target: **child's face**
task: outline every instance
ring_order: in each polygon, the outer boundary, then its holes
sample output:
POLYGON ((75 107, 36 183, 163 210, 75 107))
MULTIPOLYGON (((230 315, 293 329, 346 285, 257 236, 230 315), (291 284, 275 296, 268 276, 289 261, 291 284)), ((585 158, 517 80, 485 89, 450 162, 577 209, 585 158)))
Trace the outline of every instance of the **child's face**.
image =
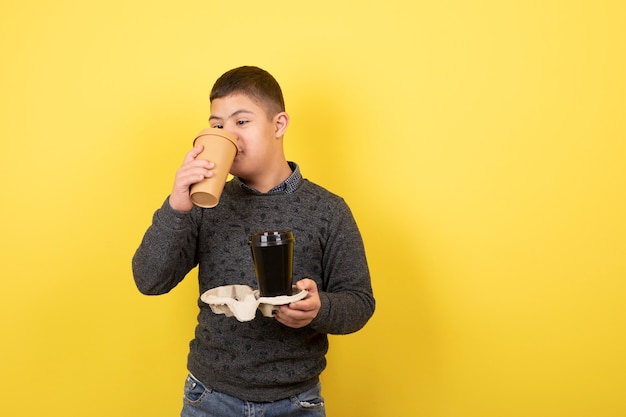
POLYGON ((211 104, 211 115, 209 119, 211 127, 222 128, 232 134, 237 138, 238 151, 230 171, 234 175, 243 179, 253 180, 262 176, 266 171, 271 169, 277 159, 282 156, 282 142, 277 135, 276 117, 269 119, 264 108, 245 95, 237 94, 213 100, 211 104))

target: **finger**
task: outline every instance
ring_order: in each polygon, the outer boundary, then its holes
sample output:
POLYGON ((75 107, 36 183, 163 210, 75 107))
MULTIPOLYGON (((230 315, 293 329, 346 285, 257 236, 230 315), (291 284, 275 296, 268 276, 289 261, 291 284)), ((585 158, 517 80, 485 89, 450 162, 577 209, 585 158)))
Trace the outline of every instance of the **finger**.
POLYGON ((179 171, 175 180, 175 188, 186 191, 189 186, 195 183, 202 181, 203 179, 211 177, 213 175, 212 171, 205 168, 196 167, 194 168, 190 168, 182 169, 179 171))
POLYGON ((311 320, 307 318, 295 318, 278 313, 275 315, 275 319, 282 324, 294 328, 298 328, 303 327, 309 324, 311 320))
POLYGON ((212 161, 204 160, 191 160, 180 167, 177 172, 177 177, 182 178, 201 175, 204 177, 208 177, 212 176, 212 170, 215 165, 212 161))
POLYGON ((316 304, 315 300, 311 299, 304 299, 302 300, 293 302, 288 305, 287 308, 293 311, 303 311, 303 312, 315 310, 316 306, 316 304))
POLYGON ((204 146, 203 145, 200 145, 196 146, 187 153, 183 162, 183 165, 197 158, 198 155, 204 150, 204 146))
POLYGON ((193 160, 180 168, 179 171, 180 176, 201 174, 207 176, 210 172, 211 174, 213 169, 215 164, 213 162, 205 160, 193 160))

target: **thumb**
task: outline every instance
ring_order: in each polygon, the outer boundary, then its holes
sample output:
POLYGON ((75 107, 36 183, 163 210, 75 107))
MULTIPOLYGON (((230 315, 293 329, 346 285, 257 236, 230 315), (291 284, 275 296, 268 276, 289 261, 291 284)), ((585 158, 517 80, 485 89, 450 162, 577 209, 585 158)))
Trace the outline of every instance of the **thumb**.
POLYGON ((313 280, 306 278, 300 280, 296 283, 296 287, 301 290, 306 290, 311 293, 312 291, 313 293, 317 292, 317 287, 316 283, 313 280))

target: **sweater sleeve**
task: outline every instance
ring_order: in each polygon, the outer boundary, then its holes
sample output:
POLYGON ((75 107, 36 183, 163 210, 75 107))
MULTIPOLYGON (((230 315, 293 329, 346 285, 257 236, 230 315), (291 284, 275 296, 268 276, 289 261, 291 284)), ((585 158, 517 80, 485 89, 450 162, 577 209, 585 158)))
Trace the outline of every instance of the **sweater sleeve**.
POLYGON ((375 309, 375 300, 373 294, 369 270, 362 238, 350 209, 344 201, 340 200, 339 204, 332 212, 327 233, 328 237, 324 250, 323 265, 324 271, 323 275, 324 286, 319 291, 321 306, 319 313, 311 323, 311 327, 318 332, 332 334, 346 334, 355 332, 363 327, 371 317, 375 309))
POLYGON ((133 275, 137 287, 141 293, 148 295, 157 295, 167 293, 176 286, 197 263, 196 256, 197 227, 194 226, 194 211, 186 213, 176 211, 171 208, 167 199, 162 206, 154 214, 151 226, 147 230, 139 247, 135 253, 132 262, 133 275))

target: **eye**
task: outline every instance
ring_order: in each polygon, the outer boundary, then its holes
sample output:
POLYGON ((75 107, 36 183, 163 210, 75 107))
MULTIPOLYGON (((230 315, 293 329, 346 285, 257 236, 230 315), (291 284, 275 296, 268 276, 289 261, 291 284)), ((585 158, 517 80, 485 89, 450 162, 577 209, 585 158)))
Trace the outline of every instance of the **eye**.
POLYGON ((246 124, 247 122, 248 124, 248 120, 239 120, 236 122, 238 123, 236 124, 241 126, 246 124))
POLYGON ((223 126, 219 124, 216 124, 211 127, 213 128, 222 129, 223 127, 223 126))

